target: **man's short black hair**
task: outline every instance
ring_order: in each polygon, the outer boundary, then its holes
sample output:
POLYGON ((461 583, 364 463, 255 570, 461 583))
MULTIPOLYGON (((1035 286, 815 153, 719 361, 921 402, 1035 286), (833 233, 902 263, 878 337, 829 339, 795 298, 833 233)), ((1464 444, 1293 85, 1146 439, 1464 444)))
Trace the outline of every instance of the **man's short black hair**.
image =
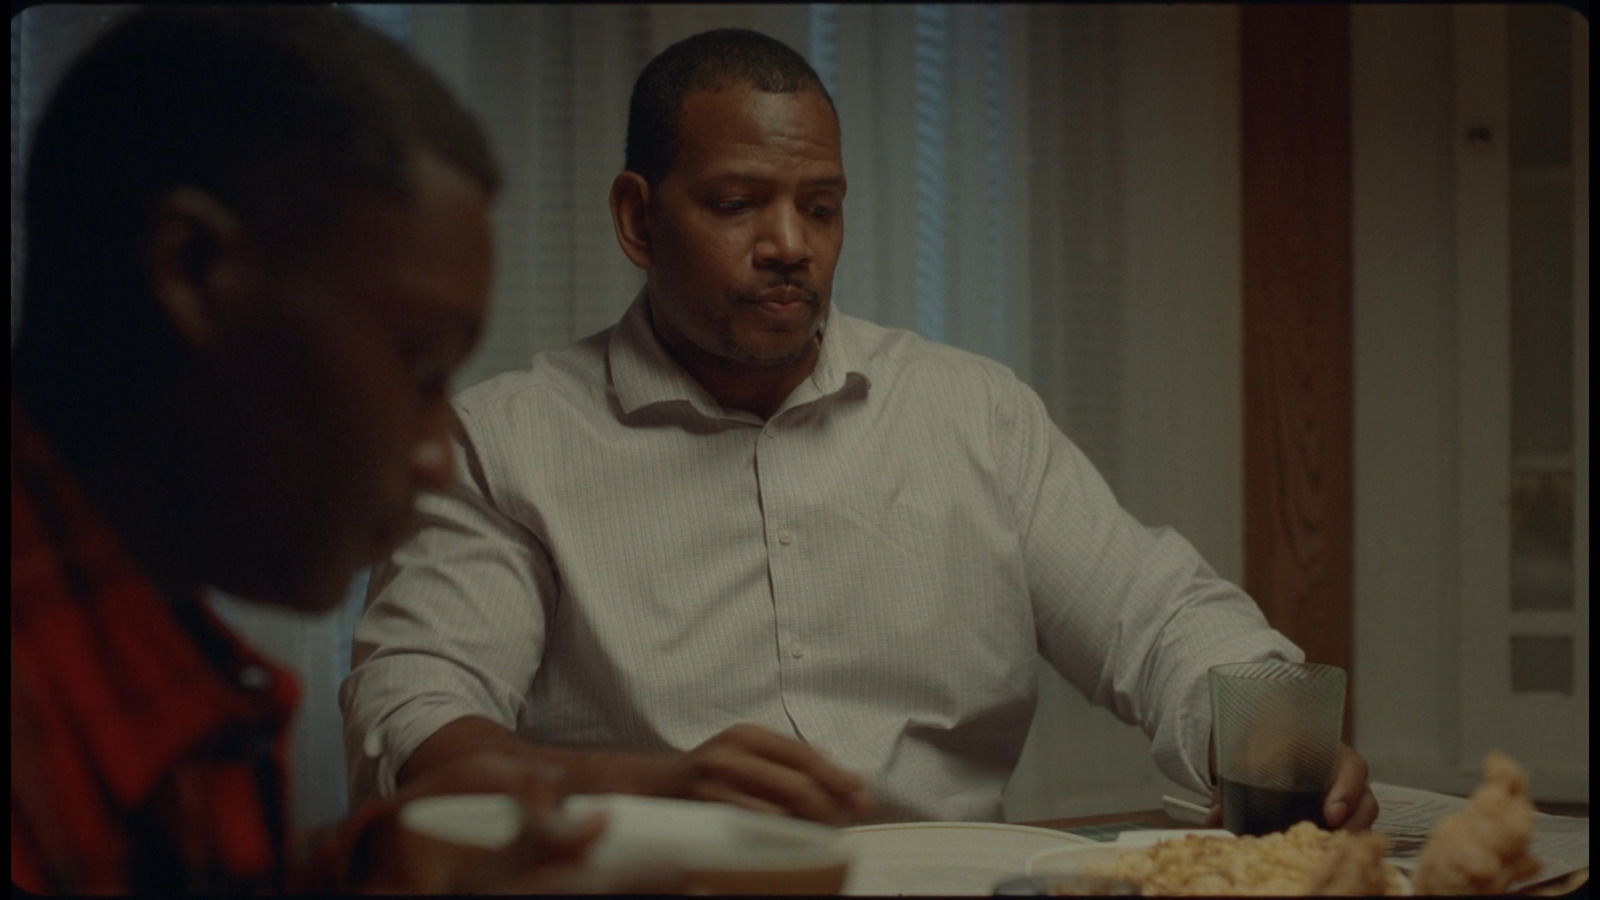
POLYGON ((176 187, 198 187, 224 204, 272 251, 306 247, 355 191, 407 198, 415 158, 429 153, 494 192, 501 178, 482 130, 436 78, 395 43, 328 7, 145 7, 119 22, 66 72, 33 137, 25 184, 26 250, 20 344, 43 329, 51 346, 72 333, 118 321, 144 288, 143 247, 159 201, 176 187))
POLYGON ((717 29, 690 36, 668 47, 647 64, 634 84, 629 106, 624 169, 640 174, 653 188, 671 167, 679 145, 677 128, 685 96, 695 89, 714 89, 730 84, 746 84, 766 93, 792 93, 803 90, 818 90, 833 109, 833 101, 816 72, 799 53, 775 38, 747 29, 717 29))

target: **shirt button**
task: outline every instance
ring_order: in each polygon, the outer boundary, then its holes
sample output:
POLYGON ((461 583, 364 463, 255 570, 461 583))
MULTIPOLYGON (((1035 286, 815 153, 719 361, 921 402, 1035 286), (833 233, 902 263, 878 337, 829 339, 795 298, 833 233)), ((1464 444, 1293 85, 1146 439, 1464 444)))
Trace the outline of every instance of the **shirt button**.
POLYGON ((791 643, 790 649, 790 653, 793 658, 798 659, 802 658, 805 652, 805 648, 801 642, 797 640, 791 643))
POLYGON ((787 529, 779 530, 778 537, 779 542, 784 545, 788 545, 792 543, 794 537, 793 532, 787 529))
POLYGON ((776 438, 777 434, 775 429, 768 427, 763 432, 763 437, 767 440, 772 440, 776 438))

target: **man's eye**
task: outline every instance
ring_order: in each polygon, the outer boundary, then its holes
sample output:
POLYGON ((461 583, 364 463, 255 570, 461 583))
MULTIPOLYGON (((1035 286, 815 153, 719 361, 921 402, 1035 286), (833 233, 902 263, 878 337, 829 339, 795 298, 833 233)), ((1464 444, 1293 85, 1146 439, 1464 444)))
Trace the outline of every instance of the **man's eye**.
POLYGON ((730 213, 735 213, 744 211, 749 208, 749 202, 743 199, 736 198, 716 201, 713 204, 714 208, 721 212, 730 213))
POLYGON ((838 207, 825 205, 817 205, 812 207, 812 215, 819 220, 827 220, 836 216, 839 212, 838 207))

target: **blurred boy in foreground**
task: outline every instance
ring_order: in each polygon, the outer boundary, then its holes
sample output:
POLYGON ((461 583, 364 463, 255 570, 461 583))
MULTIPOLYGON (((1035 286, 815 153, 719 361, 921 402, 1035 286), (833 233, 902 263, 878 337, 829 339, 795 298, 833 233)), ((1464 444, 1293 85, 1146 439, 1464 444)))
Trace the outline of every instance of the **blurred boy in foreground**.
POLYGON ((486 317, 492 246, 489 207, 500 177, 480 128, 433 76, 390 42, 326 8, 143 8, 119 24, 69 70, 39 127, 28 166, 23 323, 11 362, 11 833, 13 883, 29 891, 200 893, 414 888, 391 852, 397 803, 426 793, 509 792, 529 806, 528 826, 501 866, 489 865, 449 890, 613 889, 578 862, 603 822, 563 823, 538 768, 503 756, 476 755, 390 802, 369 804, 328 835, 291 840, 285 828, 283 750, 298 690, 292 678, 240 643, 199 600, 202 587, 315 613, 340 600, 355 569, 381 558, 412 529, 414 494, 451 479, 447 380, 473 347, 486 317))

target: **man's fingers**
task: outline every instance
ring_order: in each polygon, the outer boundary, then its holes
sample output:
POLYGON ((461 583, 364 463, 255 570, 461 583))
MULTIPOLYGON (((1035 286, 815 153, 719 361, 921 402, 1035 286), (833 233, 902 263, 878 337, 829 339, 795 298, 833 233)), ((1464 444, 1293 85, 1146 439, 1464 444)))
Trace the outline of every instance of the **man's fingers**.
POLYGON ((1370 829, 1375 822, 1379 812, 1379 805, 1374 794, 1371 789, 1367 788, 1356 808, 1347 821, 1344 827, 1352 831, 1361 831, 1370 829))
POLYGON ((1347 745, 1341 745, 1334 784, 1331 793, 1337 793, 1346 798, 1353 800, 1366 788, 1368 775, 1368 766, 1363 758, 1347 745))
POLYGON ((686 794, 697 799, 715 799, 753 809, 773 809, 807 819, 836 824, 871 809, 873 803, 861 777, 837 767, 809 745, 753 724, 741 724, 725 730, 686 755, 685 764, 691 768, 686 794))
MULTIPOLYGON (((1368 783, 1369 767, 1365 760, 1350 747, 1342 744, 1333 782, 1324 800, 1323 817, 1330 829, 1344 828, 1351 831, 1367 830, 1375 822, 1378 812, 1377 800, 1368 783)), ((1205 827, 1213 828, 1222 826, 1223 820, 1220 791, 1214 789, 1211 806, 1205 821, 1205 827)))
POLYGON ((746 724, 733 727, 722 733, 728 740, 746 748, 757 755, 787 767, 804 773, 822 787, 840 798, 845 798, 864 790, 865 784, 858 775, 838 767, 809 745, 760 727, 746 724))
POLYGON ((1368 782, 1369 766, 1363 758, 1347 745, 1341 745, 1341 752, 1334 783, 1329 792, 1323 814, 1330 828, 1345 828, 1352 831, 1366 830, 1376 821, 1378 804, 1368 782))
POLYGON ((709 802, 718 802, 725 803, 756 812, 780 815, 792 815, 791 811, 783 806, 745 793, 725 784, 717 782, 707 782, 700 786, 694 799, 709 802))
POLYGON ((703 761, 708 777, 699 782, 695 790, 698 799, 720 799, 750 808, 759 808, 751 804, 740 802, 740 798, 765 802, 798 817, 830 823, 841 821, 846 815, 846 806, 808 773, 751 753, 746 749, 725 745, 708 750, 703 761))
MULTIPOLYGON (((1334 781, 1325 800, 1323 814, 1330 828, 1348 827, 1355 831, 1366 825, 1356 825, 1356 814, 1363 813, 1362 806, 1371 793, 1367 783, 1368 769, 1366 761, 1347 745, 1342 745, 1334 781)), ((1371 804, 1372 813, 1375 819, 1376 802, 1374 797, 1371 804)))

